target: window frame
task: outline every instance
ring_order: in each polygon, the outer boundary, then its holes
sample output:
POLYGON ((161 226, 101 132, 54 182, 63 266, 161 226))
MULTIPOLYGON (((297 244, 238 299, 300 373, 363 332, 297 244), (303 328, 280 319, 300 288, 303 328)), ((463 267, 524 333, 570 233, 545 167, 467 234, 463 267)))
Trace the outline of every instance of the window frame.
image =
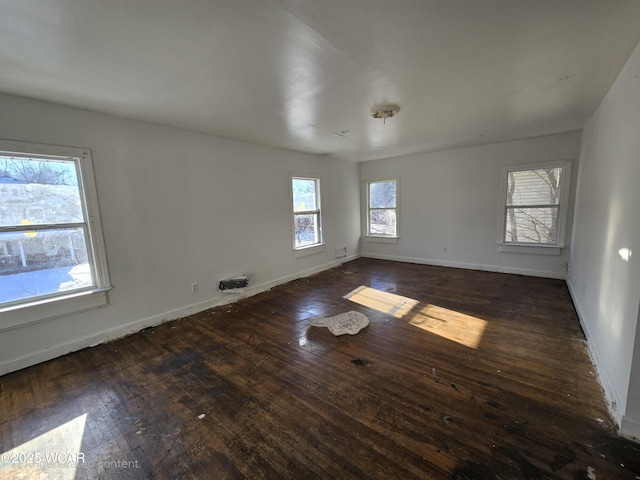
MULTIPOLYGON (((107 292, 111 287, 99 210, 97 193, 90 149, 23 142, 8 140, 0 140, 0 153, 7 156, 73 161, 76 169, 83 216, 83 220, 72 225, 84 230, 88 259, 92 272, 92 285, 75 289, 35 296, 4 303, 0 308, 1 317, 0 324, 0 331, 101 306, 108 304, 107 292)), ((71 224, 62 223, 29 226, 44 229, 67 228, 71 224)), ((0 227, 0 232, 18 232, 22 230, 17 227, 0 227)))
POLYGON ((560 160, 548 161, 506 166, 502 169, 501 178, 500 203, 501 207, 500 216, 499 241, 500 251, 510 253, 535 253, 559 255, 561 250, 566 247, 566 238, 572 174, 571 169, 572 159, 562 159, 560 160), (557 208, 558 213, 556 243, 517 242, 507 241, 507 220, 509 208, 507 196, 508 192, 508 183, 509 173, 515 172, 529 171, 553 168, 562 168, 560 187, 560 196, 558 205, 534 204, 520 207, 540 208, 549 207, 557 208))
POLYGON ((324 251, 324 244, 323 225, 321 211, 321 188, 320 183, 321 179, 319 175, 303 174, 293 173, 289 175, 289 186, 291 214, 292 242, 293 250, 296 257, 324 251), (308 180, 314 182, 315 209, 302 211, 295 211, 293 185, 294 180, 308 180), (303 215, 317 215, 317 229, 318 241, 311 244, 298 246, 296 243, 296 217, 303 215))
POLYGON ((391 178, 371 179, 364 181, 364 196, 365 202, 363 228, 365 240, 369 242, 390 243, 396 243, 400 236, 400 177, 391 178), (371 210, 390 210, 393 208, 370 208, 370 185, 377 183, 387 183, 389 182, 395 183, 395 193, 396 193, 394 210, 396 215, 396 226, 395 235, 376 234, 371 232, 371 210))

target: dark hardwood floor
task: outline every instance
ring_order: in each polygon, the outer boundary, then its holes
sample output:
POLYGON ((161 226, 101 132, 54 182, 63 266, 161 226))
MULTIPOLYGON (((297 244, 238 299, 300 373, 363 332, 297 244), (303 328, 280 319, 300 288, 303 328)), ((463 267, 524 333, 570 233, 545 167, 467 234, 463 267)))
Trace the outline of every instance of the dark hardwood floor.
POLYGON ((0 377, 1 451, 6 462, 0 467, 0 478, 162 478, 231 479, 235 478, 296 479, 316 478, 355 479, 466 479, 483 480, 534 479, 640 479, 640 445, 616 436, 564 281, 362 259, 334 269, 272 289, 268 292, 0 377), (356 335, 334 336, 325 328, 308 326, 309 318, 334 315, 354 309, 367 315, 371 324, 356 335), (361 292, 364 302, 392 313, 383 313, 343 297, 362 285, 371 289, 361 292), (81 457, 43 459, 40 453, 79 452, 81 457))

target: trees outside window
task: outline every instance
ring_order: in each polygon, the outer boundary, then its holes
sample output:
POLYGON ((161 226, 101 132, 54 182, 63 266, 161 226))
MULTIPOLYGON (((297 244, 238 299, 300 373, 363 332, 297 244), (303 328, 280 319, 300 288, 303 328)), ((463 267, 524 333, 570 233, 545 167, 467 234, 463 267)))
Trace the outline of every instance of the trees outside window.
POLYGON ((319 178, 314 178, 292 177, 291 182, 293 206, 293 225, 294 249, 299 249, 315 245, 322 243, 321 217, 320 214, 320 193, 319 178))
POLYGON ((0 150, 0 268, 0 306, 19 304, 45 298, 53 298, 75 292, 107 287, 108 283, 100 230, 97 224, 97 205, 87 199, 94 199, 90 155, 87 150, 65 148, 65 153, 74 153, 78 155, 59 155, 61 147, 37 147, 38 153, 30 152, 26 144, 21 152, 13 142, 10 150, 0 150))
POLYGON ((505 181, 504 224, 502 242, 506 244, 523 244, 549 246, 561 246, 564 240, 564 226, 565 222, 569 171, 569 165, 567 161, 559 164, 546 164, 527 168, 507 169, 505 181))
POLYGON ((373 181, 367 183, 367 235, 372 236, 376 236, 397 237, 397 180, 387 180, 383 181, 373 181))

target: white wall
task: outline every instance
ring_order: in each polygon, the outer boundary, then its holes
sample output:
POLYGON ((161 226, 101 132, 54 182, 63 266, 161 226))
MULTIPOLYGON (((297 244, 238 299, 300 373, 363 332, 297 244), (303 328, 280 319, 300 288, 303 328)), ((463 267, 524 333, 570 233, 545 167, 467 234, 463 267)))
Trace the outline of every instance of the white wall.
POLYGON ((91 148, 109 265, 113 287, 109 306, 40 323, 0 332, 0 374, 44 360, 169 319, 187 314, 233 298, 219 293, 217 286, 219 280, 233 274, 249 274, 253 292, 336 264, 335 247, 346 246, 349 255, 357 254, 359 238, 359 181, 357 164, 342 162, 325 157, 270 148, 228 139, 133 121, 19 97, 0 95, 0 138, 15 140, 91 148), (326 252, 299 258, 293 256, 290 208, 289 177, 290 172, 320 175, 326 252), (190 288, 191 282, 199 282, 200 292, 192 294, 190 288))
MULTIPOLYGON (((573 177, 569 212, 572 212, 575 187, 575 175, 580 146, 580 132, 574 132, 504 143, 409 156, 378 161, 361 163, 361 181, 400 177, 400 237, 397 244, 361 242, 361 256, 401 260, 422 263, 560 278, 565 278, 569 248, 564 248, 559 256, 500 252, 498 244, 500 237, 500 223, 502 218, 501 173, 504 166, 573 158, 573 177)), ((571 214, 567 231, 571 232, 571 214)), ((364 198, 360 201, 366 206, 364 198)))
POLYGON ((615 406, 614 416, 622 425, 623 431, 640 437, 640 353, 634 346, 640 343, 636 339, 640 293, 640 48, 638 46, 598 109, 584 129, 579 172, 578 192, 571 255, 571 270, 568 283, 590 344, 607 397, 615 406))

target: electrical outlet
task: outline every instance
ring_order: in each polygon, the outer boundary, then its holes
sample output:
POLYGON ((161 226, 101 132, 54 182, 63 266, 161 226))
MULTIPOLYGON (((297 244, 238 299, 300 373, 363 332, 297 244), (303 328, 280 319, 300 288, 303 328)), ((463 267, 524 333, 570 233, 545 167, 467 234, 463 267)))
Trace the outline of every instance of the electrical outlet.
POLYGON ((195 282, 191 284, 191 292, 194 293, 198 292, 199 290, 199 284, 196 282, 195 282))

